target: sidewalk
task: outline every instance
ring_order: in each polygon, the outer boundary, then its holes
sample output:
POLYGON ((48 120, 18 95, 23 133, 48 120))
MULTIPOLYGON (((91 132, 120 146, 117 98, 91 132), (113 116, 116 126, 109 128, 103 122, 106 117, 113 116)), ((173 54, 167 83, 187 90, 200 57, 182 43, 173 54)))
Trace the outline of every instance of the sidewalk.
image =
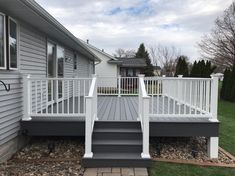
POLYGON ((87 168, 85 171, 84 176, 148 176, 148 173, 146 168, 87 168))

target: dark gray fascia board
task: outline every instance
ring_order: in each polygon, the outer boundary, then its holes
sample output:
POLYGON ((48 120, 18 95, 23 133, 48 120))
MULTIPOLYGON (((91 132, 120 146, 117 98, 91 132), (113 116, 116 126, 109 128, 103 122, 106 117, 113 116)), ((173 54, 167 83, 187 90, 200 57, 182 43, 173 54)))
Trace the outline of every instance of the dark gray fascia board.
POLYGON ((121 65, 122 63, 122 61, 118 60, 109 60, 108 63, 112 64, 116 64, 121 65))

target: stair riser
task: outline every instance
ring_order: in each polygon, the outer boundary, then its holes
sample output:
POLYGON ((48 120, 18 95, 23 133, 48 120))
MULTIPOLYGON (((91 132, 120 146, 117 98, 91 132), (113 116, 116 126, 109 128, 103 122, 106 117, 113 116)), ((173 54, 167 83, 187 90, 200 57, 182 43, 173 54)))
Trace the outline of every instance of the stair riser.
POLYGON ((141 153, 142 151, 142 145, 93 145, 92 147, 92 151, 95 153, 112 153, 110 152, 115 153, 127 153, 132 152, 141 153))
POLYGON ((102 129, 107 128, 111 128, 115 129, 120 128, 125 128, 129 129, 131 128, 136 129, 140 129, 141 127, 140 122, 124 122, 126 123, 122 122, 96 122, 94 126, 94 128, 98 128, 96 129, 100 128, 102 129))
POLYGON ((140 140, 142 141, 142 133, 110 133, 100 132, 98 133, 93 133, 93 140, 99 139, 100 140, 126 140, 131 139, 129 140, 133 139, 140 140))
POLYGON ((122 160, 124 159, 112 159, 114 160, 108 159, 83 159, 82 165, 84 166, 82 167, 149 167, 151 163, 151 160, 142 160, 128 159, 122 160))

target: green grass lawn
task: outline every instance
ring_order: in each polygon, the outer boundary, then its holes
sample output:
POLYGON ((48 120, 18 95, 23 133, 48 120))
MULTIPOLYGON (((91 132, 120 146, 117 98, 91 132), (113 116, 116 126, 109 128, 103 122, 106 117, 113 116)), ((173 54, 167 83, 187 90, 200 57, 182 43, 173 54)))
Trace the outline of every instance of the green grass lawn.
POLYGON ((232 103, 224 101, 220 101, 219 104, 218 115, 219 113, 219 119, 221 123, 220 126, 220 146, 235 156, 235 103, 232 103))
MULTIPOLYGON (((235 169, 216 167, 205 167, 197 166, 182 164, 177 164, 158 162, 154 162, 152 166, 149 171, 150 175, 151 176, 235 176, 235 169)), ((220 101, 219 104, 218 115, 219 113, 219 119, 221 123, 220 126, 220 146, 232 154, 235 155, 235 103, 232 103, 224 101, 220 101)))
POLYGON ((149 171, 150 176, 235 176, 235 169, 226 168, 212 167, 203 167, 190 165, 182 164, 172 164, 161 162, 154 162, 150 170, 149 171))

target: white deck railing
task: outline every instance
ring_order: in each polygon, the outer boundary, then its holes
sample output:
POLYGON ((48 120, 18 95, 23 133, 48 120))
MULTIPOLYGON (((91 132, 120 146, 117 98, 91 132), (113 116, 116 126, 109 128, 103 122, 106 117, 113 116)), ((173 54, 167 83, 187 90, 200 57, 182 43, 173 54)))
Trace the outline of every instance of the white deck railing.
POLYGON ((30 77, 29 75, 26 77, 24 77, 24 104, 25 102, 24 111, 24 120, 29 120, 33 117, 85 117, 85 97, 88 93, 92 79, 90 78, 44 78, 30 77))
POLYGON ((85 127, 85 152, 84 157, 87 158, 92 158, 93 155, 92 150, 92 134, 95 121, 95 120, 99 120, 97 118, 97 80, 96 76, 93 76, 92 82, 90 87, 88 96, 86 96, 86 110, 85 127))
POLYGON ((212 76, 212 78, 185 78, 181 77, 145 77, 145 84, 148 95, 151 97, 150 106, 150 113, 152 117, 199 117, 214 118, 217 112, 217 101, 216 96, 218 99, 218 79, 216 76, 212 76))
POLYGON ((123 77, 120 76, 116 77, 98 77, 97 81, 98 91, 98 95, 105 95, 114 96, 116 95, 120 97, 120 96, 125 95, 138 95, 138 81, 139 83, 138 77, 123 77))
POLYGON ((143 144, 143 148, 141 156, 143 157, 141 158, 150 158, 149 151, 149 104, 150 98, 147 94, 147 92, 145 86, 144 79, 144 75, 139 75, 139 100, 138 117, 141 123, 142 132, 142 136, 143 140, 142 139, 143 144))

